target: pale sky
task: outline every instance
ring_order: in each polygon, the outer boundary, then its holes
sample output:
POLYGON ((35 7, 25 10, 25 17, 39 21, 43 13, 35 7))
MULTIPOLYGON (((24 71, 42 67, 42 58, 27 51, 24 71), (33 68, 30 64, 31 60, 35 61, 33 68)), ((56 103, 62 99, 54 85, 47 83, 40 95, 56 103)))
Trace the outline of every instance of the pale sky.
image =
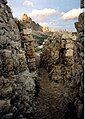
POLYGON ((11 8, 13 13, 13 16, 18 18, 20 19, 23 13, 25 13, 32 18, 35 22, 40 24, 41 25, 45 25, 49 26, 50 29, 54 29, 58 30, 65 29, 70 31, 74 31, 76 30, 74 24, 74 22, 76 22, 80 13, 84 10, 80 9, 80 0, 8 0, 8 4, 11 8))

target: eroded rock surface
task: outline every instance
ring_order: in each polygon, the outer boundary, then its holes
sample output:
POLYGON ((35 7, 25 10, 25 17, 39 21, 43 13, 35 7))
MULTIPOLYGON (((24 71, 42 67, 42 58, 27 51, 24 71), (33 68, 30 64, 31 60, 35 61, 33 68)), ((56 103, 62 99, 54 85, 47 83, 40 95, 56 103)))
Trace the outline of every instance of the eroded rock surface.
POLYGON ((35 60, 35 56, 34 43, 35 43, 33 38, 33 34, 32 27, 30 24, 31 20, 30 22, 31 18, 27 18, 29 17, 26 15, 24 15, 22 20, 18 21, 20 20, 16 20, 16 22, 18 26, 21 36, 21 44, 22 48, 25 52, 25 54, 27 62, 28 67, 30 71, 31 72, 32 72, 36 71, 35 60))
POLYGON ((34 99, 35 87, 34 79, 32 79, 36 77, 35 74, 31 74, 28 67, 27 62, 25 55, 25 51, 22 50, 21 45, 21 38, 20 33, 11 12, 11 9, 8 7, 7 2, 6 0, 0 0, 0 119, 26 119, 32 117, 33 117, 33 113, 34 107, 33 103, 34 99))
MULTIPOLYGON (((84 47, 83 40, 84 42, 83 21, 83 12, 79 17, 79 22, 76 23, 75 22, 78 33, 78 35, 76 39, 74 38, 73 34, 70 33, 70 34, 65 31, 66 32, 58 32, 53 34, 53 36, 51 36, 45 41, 43 51, 41 55, 41 67, 43 67, 47 70, 49 74, 50 80, 52 86, 55 87, 56 94, 55 96, 55 100, 57 100, 57 103, 56 103, 58 110, 56 113, 56 119, 76 119, 83 119, 83 72, 84 74, 83 65, 84 62, 83 57, 84 51, 84 47), (56 91, 57 89, 59 91, 56 91)), ((53 115, 51 119, 55 119, 55 117, 53 115)), ((52 104, 56 105, 54 103, 54 102, 52 104)), ((54 110, 53 113, 54 115, 54 110)), ((50 100, 49 98, 48 100, 50 100)))
POLYGON ((65 31, 59 32, 57 32, 52 35, 45 41, 43 50, 41 56, 41 67, 45 68, 47 71, 40 69, 39 70, 40 85, 35 86, 35 82, 37 83, 39 82, 34 81, 37 77, 35 71, 35 59, 33 47, 33 39, 31 33, 31 27, 29 21, 21 21, 21 22, 17 27, 17 25, 12 15, 11 10, 7 5, 7 1, 5 0, 1 0, 0 3, 0 119, 34 119, 32 118, 39 119, 83 119, 83 84, 84 84, 83 80, 84 66, 84 26, 84 13, 80 14, 79 18, 77 23, 75 23, 75 26, 77 30, 77 36, 76 40, 72 33, 70 33, 65 31), (35 106, 35 92, 38 97, 36 98, 37 100, 37 104, 35 113, 34 114, 35 106), (31 73, 29 72, 34 71, 31 73), (35 90, 36 87, 36 92, 35 90))

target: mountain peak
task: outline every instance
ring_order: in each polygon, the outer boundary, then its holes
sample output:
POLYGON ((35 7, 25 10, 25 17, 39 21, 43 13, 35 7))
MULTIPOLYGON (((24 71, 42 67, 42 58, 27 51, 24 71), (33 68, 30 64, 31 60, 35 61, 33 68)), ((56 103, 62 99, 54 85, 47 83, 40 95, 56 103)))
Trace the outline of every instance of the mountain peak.
POLYGON ((22 15, 22 20, 25 21, 32 20, 31 17, 27 16, 27 14, 25 13, 23 14, 22 15))

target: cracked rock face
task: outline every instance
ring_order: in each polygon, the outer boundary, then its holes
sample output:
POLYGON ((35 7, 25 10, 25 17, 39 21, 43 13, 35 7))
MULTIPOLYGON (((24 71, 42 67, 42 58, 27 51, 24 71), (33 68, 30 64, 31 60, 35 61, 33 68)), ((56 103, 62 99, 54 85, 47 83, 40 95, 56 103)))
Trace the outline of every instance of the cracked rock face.
POLYGON ((28 24, 29 20, 30 19, 26 19, 19 21, 20 20, 16 20, 17 25, 18 25, 21 36, 21 41, 22 47, 25 52, 26 59, 28 67, 30 71, 31 72, 35 72, 36 71, 35 60, 35 55, 34 46, 34 42, 32 34, 32 30, 29 26, 28 24))
POLYGON ((17 119, 17 118, 21 119, 28 118, 32 117, 33 109, 34 111, 33 103, 34 99, 35 87, 34 79, 32 77, 36 74, 31 74, 29 71, 26 60, 25 53, 22 49, 21 46, 21 37, 18 28, 12 15, 11 10, 6 4, 7 4, 7 1, 5 0, 0 0, 0 119, 17 119))
POLYGON ((57 101, 58 113, 55 115, 59 115, 60 118, 58 119, 69 119, 67 118, 73 119, 71 118, 78 119, 83 119, 83 64, 84 58, 83 60, 84 48, 83 43, 84 39, 83 28, 84 24, 83 23, 83 13, 79 15, 79 20, 76 24, 75 22, 78 33, 78 35, 76 39, 74 39, 71 33, 67 33, 66 31, 62 32, 62 34, 58 33, 54 34, 53 36, 48 38, 46 42, 44 43, 44 47, 43 51, 41 55, 41 67, 43 67, 49 72, 50 80, 52 83, 52 85, 56 85, 55 90, 59 90, 60 91, 56 93, 56 97, 57 101), (60 105, 59 102, 62 102, 60 105))

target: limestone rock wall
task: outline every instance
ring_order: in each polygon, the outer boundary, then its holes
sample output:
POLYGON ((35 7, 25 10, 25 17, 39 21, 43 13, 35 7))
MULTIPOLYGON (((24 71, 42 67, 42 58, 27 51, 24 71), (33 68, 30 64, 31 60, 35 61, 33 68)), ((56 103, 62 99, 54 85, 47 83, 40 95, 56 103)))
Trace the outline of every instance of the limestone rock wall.
POLYGON ((77 36, 73 36, 72 33, 65 31, 60 31, 62 32, 57 32, 52 35, 47 39, 46 40, 44 43, 43 48, 44 46, 41 56, 41 66, 42 66, 48 70, 48 72, 51 72, 53 68, 55 65, 56 64, 60 62, 62 63, 64 62, 63 60, 67 58, 68 60, 69 58, 67 57, 73 58, 73 50, 75 38, 77 36))
MULTIPOLYGON (((78 95, 79 93, 78 99, 75 100, 77 100, 75 104, 76 104, 76 108, 78 113, 78 116, 81 116, 79 114, 81 113, 83 115, 84 112, 83 111, 84 109, 83 108, 84 100, 83 102, 84 96, 84 13, 82 13, 79 15, 78 22, 75 23, 75 28, 77 29, 77 33, 78 33, 75 45, 75 51, 74 49, 75 57, 75 65, 74 65, 76 73, 76 78, 75 78, 77 82, 77 84, 79 85, 78 89, 79 91, 78 95)), ((83 118, 82 115, 80 118, 83 118)))
POLYGON ((30 71, 31 72, 32 72, 36 71, 35 60, 35 55, 34 46, 34 42, 32 34, 32 29, 28 27, 28 21, 27 21, 23 20, 25 21, 19 22, 18 20, 17 25, 20 26, 19 29, 21 36, 21 42, 22 48, 25 52, 25 54, 27 62, 28 67, 30 71))
POLYGON ((21 43, 21 38, 20 33, 11 12, 11 9, 8 7, 7 2, 6 0, 0 0, 0 119, 25 119, 29 118, 33 116, 33 112, 34 108, 33 104, 35 89, 34 77, 36 77, 35 74, 30 73, 29 70, 24 50, 22 50, 21 43))
POLYGON ((73 34, 65 31, 55 33, 46 40, 44 44, 44 48, 41 55, 41 67, 44 67, 49 73, 50 80, 54 86, 54 90, 59 90, 56 93, 58 113, 55 115, 59 115, 59 119, 69 119, 67 118, 74 119, 83 119, 83 52, 84 54, 83 48, 84 50, 83 43, 83 38, 84 40, 83 31, 83 15, 82 13, 79 17, 79 21, 80 22, 76 23, 76 28, 78 28, 78 37, 73 36, 73 34))

